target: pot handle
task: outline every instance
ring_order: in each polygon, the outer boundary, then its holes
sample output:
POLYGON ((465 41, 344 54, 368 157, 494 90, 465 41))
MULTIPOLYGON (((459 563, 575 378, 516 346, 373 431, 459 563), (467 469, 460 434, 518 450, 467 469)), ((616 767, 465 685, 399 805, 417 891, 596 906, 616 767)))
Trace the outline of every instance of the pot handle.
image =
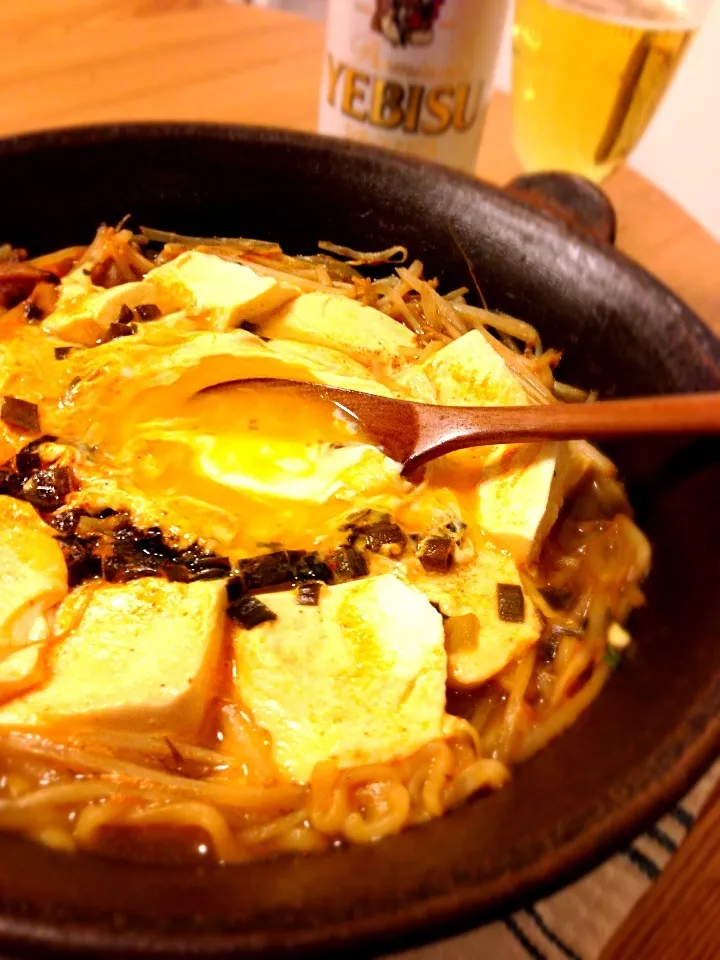
POLYGON ((559 220, 578 232, 587 235, 600 242, 611 244, 615 242, 617 222, 615 211, 608 197, 597 185, 579 175, 555 172, 542 172, 517 176, 504 187, 510 195, 550 217, 559 220))

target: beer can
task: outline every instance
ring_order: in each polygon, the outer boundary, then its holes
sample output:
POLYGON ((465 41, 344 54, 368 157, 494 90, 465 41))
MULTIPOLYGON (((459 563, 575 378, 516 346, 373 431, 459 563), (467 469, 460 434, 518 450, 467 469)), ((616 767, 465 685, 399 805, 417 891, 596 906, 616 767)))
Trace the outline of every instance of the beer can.
POLYGON ((319 120, 319 132, 373 143, 473 172, 509 0, 330 0, 321 92, 319 120))

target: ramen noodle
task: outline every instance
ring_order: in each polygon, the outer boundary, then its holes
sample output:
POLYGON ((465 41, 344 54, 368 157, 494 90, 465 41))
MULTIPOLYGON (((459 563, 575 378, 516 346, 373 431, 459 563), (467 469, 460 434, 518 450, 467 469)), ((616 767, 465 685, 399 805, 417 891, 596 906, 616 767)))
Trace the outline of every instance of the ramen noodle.
POLYGON ((32 259, 10 246, 0 247, 0 348, 3 356, 0 418, 0 827, 58 849, 173 862, 203 857, 233 863, 287 852, 312 853, 339 843, 373 843, 507 783, 510 769, 562 733, 597 696, 629 641, 626 618, 644 600, 639 586, 651 562, 648 542, 633 522, 625 493, 605 455, 583 442, 483 447, 447 455, 409 479, 330 401, 304 399, 290 387, 268 391, 261 378, 316 382, 424 402, 481 406, 593 401, 594 397, 554 378, 559 356, 528 323, 471 304, 467 287, 447 292, 398 246, 371 254, 321 242, 319 254, 292 257, 268 241, 189 237, 101 226, 92 243, 32 259))

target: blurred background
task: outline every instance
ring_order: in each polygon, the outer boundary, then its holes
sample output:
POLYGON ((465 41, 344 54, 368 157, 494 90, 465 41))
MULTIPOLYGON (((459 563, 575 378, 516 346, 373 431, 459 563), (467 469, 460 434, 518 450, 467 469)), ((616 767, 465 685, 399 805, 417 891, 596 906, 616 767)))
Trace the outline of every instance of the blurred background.
MULTIPOLYGON (((704 226, 716 239, 720 240, 720 128, 717 97, 720 84, 720 2, 712 6, 649 126, 630 158, 630 165, 666 192, 704 226)), ((325 20, 330 0, 234 0, 261 7, 288 10, 315 20, 325 20)), ((508 13, 494 78, 495 87, 510 92, 512 69, 511 42, 512 8, 508 13)))

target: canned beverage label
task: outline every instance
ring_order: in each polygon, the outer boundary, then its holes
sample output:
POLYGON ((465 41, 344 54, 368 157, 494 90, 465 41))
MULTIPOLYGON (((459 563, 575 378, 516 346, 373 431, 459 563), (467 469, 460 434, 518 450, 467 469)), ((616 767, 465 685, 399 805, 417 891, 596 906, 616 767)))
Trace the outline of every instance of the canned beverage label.
POLYGON ((507 0, 330 0, 321 96, 319 130, 326 133, 374 143, 468 170, 473 170, 507 9, 507 0))

